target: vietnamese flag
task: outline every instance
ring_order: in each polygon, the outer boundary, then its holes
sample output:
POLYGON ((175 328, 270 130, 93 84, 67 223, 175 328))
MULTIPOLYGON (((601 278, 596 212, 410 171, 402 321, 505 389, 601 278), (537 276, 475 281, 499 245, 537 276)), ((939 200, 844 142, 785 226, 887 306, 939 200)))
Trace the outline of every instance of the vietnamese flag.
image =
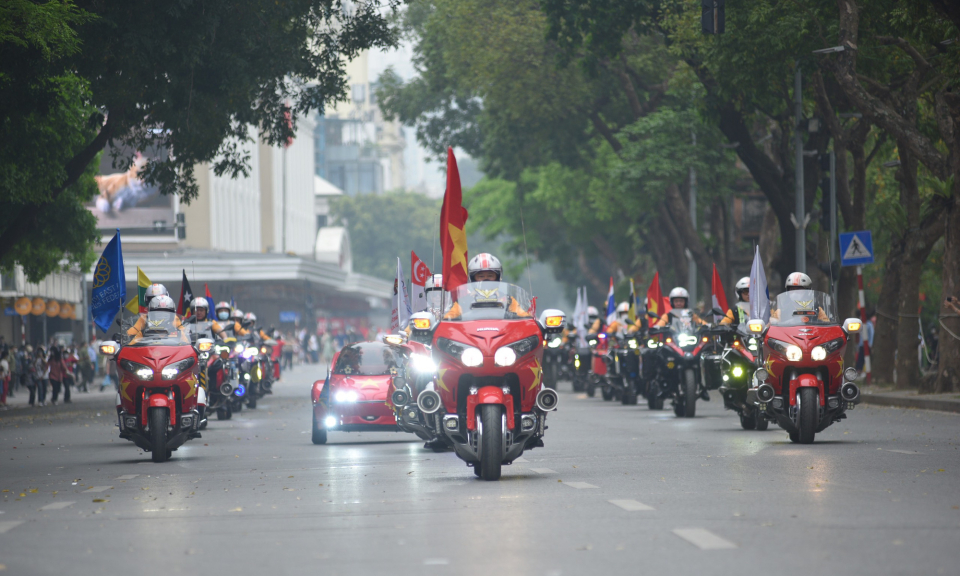
POLYGON ((650 285, 647 291, 647 312, 655 314, 657 318, 661 317, 666 311, 664 304, 662 292, 659 280, 659 272, 656 272, 650 285))
POLYGON ((712 291, 712 306, 721 310, 723 315, 719 316, 714 313, 715 322, 719 322, 727 312, 728 308, 728 304, 722 284, 715 263, 713 269, 711 293, 712 291))
POLYGON ((469 212, 462 206, 462 193, 460 179, 456 161, 452 148, 448 147, 447 162, 447 185, 441 210, 440 221, 440 239, 443 262, 443 277, 444 289, 451 291, 464 284, 469 282, 468 267, 468 251, 465 227, 469 212))

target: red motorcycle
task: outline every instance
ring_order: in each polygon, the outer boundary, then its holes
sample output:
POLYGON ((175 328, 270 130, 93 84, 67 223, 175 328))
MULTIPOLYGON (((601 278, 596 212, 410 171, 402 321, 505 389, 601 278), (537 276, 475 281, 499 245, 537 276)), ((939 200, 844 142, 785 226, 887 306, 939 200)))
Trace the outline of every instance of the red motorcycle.
MULTIPOLYGON (((142 335, 131 338, 122 346, 116 341, 105 341, 100 348, 101 353, 116 361, 119 377, 119 416, 120 437, 132 441, 140 448, 152 453, 153 462, 162 462, 168 459, 173 451, 190 439, 201 437, 198 430, 206 403, 206 395, 198 380, 198 351, 190 342, 185 332, 175 328, 175 314, 164 311, 150 311, 142 335)), ((208 349, 214 342, 201 338, 196 346, 208 349)))
POLYGON ((763 366, 755 371, 755 387, 748 392, 748 401, 789 433, 791 441, 806 444, 812 443, 816 434, 837 421, 846 418, 846 412, 859 403, 860 391, 855 382, 859 374, 854 367, 843 368, 843 353, 850 334, 858 332, 862 326, 859 319, 851 318, 839 323, 830 295, 815 290, 798 290, 781 293, 772 304, 770 324, 766 327, 762 320, 749 320, 748 327, 752 333, 760 334, 763 340, 763 366))
POLYGON ((432 427, 449 440, 458 456, 484 480, 500 479, 502 465, 511 463, 527 449, 542 446, 547 412, 557 409, 558 397, 555 391, 542 385, 542 359, 544 337, 562 332, 565 314, 558 310, 545 310, 539 321, 534 318, 530 297, 518 286, 500 282, 476 282, 463 285, 447 294, 452 301, 442 319, 437 323, 430 317, 412 318, 413 332, 431 332, 433 358, 438 368, 438 378, 418 394, 417 403, 432 427))

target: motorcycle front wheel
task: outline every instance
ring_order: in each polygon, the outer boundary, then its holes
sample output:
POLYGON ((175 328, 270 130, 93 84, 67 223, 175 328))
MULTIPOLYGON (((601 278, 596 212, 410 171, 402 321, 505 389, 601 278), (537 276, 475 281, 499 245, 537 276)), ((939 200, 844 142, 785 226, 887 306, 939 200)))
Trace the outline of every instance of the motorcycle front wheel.
POLYGON ((635 386, 633 382, 627 381, 623 392, 621 396, 621 403, 624 405, 636 405, 638 402, 638 394, 635 386))
POLYGON ((169 421, 169 414, 167 408, 154 407, 150 409, 148 416, 152 449, 152 462, 159 463, 163 462, 168 458, 169 454, 166 448, 167 436, 167 425, 169 421))
POLYGON ((664 399, 659 394, 658 386, 657 382, 651 380, 648 382, 647 397, 647 402, 649 410, 663 410, 664 399))
POLYGON ((697 389, 696 375, 694 370, 689 368, 684 371, 684 395, 685 395, 683 407, 684 406, 683 417, 692 418, 695 416, 696 408, 696 400, 698 396, 697 389))
POLYGON ((740 422, 743 429, 748 430, 755 430, 757 427, 757 420, 756 416, 752 413, 744 413, 740 415, 740 422))
POLYGON ((810 444, 814 442, 815 435, 818 424, 819 414, 819 403, 816 389, 808 387, 802 387, 798 393, 799 429, 798 438, 798 442, 802 444, 810 444))
POLYGON ((503 455, 503 437, 502 422, 503 414, 501 406, 496 404, 489 404, 481 406, 481 421, 482 429, 480 441, 481 445, 481 456, 480 460, 481 472, 480 477, 484 480, 491 481, 500 480, 503 455))

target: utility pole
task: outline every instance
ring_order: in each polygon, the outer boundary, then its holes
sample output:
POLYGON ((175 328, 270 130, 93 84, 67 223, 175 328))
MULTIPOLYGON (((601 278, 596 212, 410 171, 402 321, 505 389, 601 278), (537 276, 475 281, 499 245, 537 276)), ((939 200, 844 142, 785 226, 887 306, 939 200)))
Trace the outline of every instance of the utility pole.
POLYGON ((835 149, 831 145, 830 156, 830 232, 829 246, 831 289, 833 301, 837 302, 838 279, 833 278, 833 272, 834 268, 837 232, 837 211, 836 188, 836 160, 835 149))
MULTIPOLYGON (((690 295, 688 306, 692 308, 697 303, 697 267, 691 252, 687 249, 688 263, 688 291, 690 295)), ((697 197, 696 184, 697 184, 695 168, 691 165, 689 169, 690 186, 689 205, 690 216, 695 234, 697 230, 697 197)), ((693 148, 696 149, 696 132, 691 130, 693 148)))
POLYGON ((803 141, 801 131, 802 113, 801 72, 799 63, 797 61, 795 79, 795 133, 794 137, 795 151, 795 203, 794 224, 796 228, 796 247, 795 256, 796 260, 795 271, 806 273, 805 232, 806 225, 804 199, 803 158, 803 141))
POLYGON ((282 152, 282 185, 281 228, 282 239, 281 244, 281 253, 285 254, 287 250, 286 246, 287 234, 286 216, 287 206, 287 151, 288 145, 284 144, 282 152))

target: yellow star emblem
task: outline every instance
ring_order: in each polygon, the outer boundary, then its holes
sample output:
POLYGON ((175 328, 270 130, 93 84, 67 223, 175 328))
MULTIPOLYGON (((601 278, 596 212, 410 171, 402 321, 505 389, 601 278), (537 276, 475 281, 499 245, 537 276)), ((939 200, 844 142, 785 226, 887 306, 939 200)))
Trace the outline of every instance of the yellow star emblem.
POLYGON ((535 359, 535 365, 530 368, 534 375, 534 379, 533 383, 528 390, 533 390, 540 385, 542 373, 542 367, 539 360, 535 359))
POLYGON ((466 233, 464 229, 458 228, 452 224, 448 224, 448 232, 454 246, 453 252, 451 256, 451 268, 457 264, 461 265, 465 273, 467 272, 467 263, 466 259, 468 246, 466 233))
POLYGON ((127 400, 132 402, 133 400, 129 394, 127 390, 128 386, 133 383, 127 380, 121 380, 120 387, 120 393, 122 397, 127 400))
POLYGON ((442 389, 449 392, 449 388, 447 386, 444 382, 444 374, 450 369, 442 369, 442 368, 438 370, 438 383, 442 389))

